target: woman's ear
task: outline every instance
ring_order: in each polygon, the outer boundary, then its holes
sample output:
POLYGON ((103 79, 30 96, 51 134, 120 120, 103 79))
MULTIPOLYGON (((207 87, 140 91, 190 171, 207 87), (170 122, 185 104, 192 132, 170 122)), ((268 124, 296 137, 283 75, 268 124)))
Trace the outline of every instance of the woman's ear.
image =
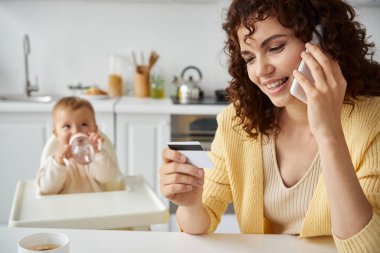
POLYGON ((55 126, 52 130, 52 134, 56 137, 57 137, 56 129, 55 126))

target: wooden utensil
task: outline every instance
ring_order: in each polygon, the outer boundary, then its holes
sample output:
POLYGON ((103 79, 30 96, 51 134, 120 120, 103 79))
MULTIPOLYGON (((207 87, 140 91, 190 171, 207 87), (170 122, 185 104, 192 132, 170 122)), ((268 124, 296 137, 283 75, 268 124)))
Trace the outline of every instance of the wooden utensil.
POLYGON ((149 64, 148 66, 150 70, 157 61, 159 57, 159 55, 154 51, 152 51, 149 58, 149 64))

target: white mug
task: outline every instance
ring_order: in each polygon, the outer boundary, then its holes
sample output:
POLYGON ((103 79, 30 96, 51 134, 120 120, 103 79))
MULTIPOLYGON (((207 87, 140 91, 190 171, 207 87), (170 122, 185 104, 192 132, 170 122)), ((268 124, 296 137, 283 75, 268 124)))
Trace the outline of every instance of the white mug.
POLYGON ((70 245, 70 241, 69 237, 63 234, 59 233, 36 233, 38 234, 33 234, 25 237, 20 240, 18 246, 18 253, 35 253, 43 251, 49 253, 69 253, 70 245))

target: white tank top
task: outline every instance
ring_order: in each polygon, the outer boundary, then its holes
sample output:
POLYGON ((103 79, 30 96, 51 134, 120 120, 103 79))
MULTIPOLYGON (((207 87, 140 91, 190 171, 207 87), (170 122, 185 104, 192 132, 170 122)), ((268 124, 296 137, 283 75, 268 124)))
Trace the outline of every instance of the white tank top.
POLYGON ((272 233, 279 234, 286 234, 299 235, 307 210, 317 184, 321 169, 319 154, 318 152, 306 173, 296 184, 289 188, 284 185, 278 166, 276 156, 276 152, 274 139, 272 137, 268 143, 263 143, 263 155, 264 177, 264 215, 270 222, 270 229, 272 233))

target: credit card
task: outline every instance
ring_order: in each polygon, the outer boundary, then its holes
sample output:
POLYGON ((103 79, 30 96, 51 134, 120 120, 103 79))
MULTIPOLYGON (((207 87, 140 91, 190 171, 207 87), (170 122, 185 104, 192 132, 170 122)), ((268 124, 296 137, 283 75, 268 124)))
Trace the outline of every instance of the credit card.
POLYGON ((187 157, 189 163, 199 168, 213 168, 215 167, 211 160, 202 146, 199 141, 193 141, 189 142, 168 142, 167 144, 170 149, 175 150, 181 153, 187 157))

